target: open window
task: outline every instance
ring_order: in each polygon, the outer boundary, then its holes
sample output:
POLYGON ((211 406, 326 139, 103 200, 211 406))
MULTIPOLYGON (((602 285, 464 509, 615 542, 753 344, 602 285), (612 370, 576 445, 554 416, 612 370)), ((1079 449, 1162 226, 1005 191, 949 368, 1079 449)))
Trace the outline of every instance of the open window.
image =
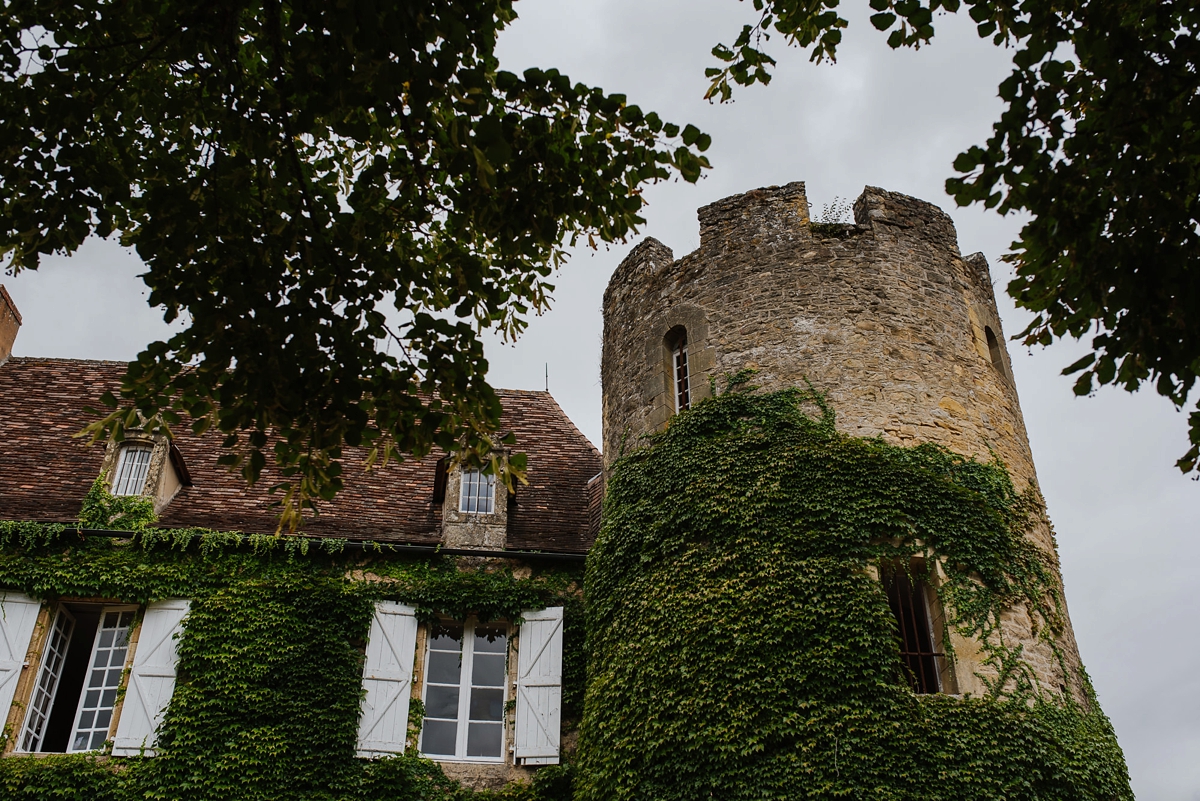
POLYGON ((946 656, 941 647, 941 629, 943 621, 935 590, 922 574, 922 565, 915 561, 908 567, 902 562, 895 562, 885 565, 882 571, 882 578, 888 601, 897 624, 897 634, 905 678, 915 693, 928 694, 943 692, 954 692, 953 677, 946 656))
POLYGON ((674 400, 674 409, 676 413, 686 410, 690 407, 690 379, 688 363, 688 342, 686 329, 681 326, 677 326, 667 333, 665 342, 669 355, 669 372, 672 384, 672 393, 674 400))
POLYGON ((61 604, 55 614, 43 653, 40 668, 17 746, 19 750, 27 752, 83 752, 101 748, 108 739, 128 654, 130 632, 137 610, 137 606, 86 604, 61 604))

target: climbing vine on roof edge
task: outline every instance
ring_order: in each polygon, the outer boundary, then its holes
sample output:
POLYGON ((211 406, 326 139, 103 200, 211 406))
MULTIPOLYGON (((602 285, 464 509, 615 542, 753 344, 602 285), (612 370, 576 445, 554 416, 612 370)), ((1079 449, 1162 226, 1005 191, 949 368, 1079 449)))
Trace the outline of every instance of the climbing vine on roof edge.
POLYGON ((178 684, 164 721, 156 757, 107 760, 83 754, 0 759, 0 797, 36 801, 85 798, 91 801, 263 801, 286 798, 326 801, 566 801, 570 792, 570 765, 540 771, 532 784, 514 784, 499 793, 473 792, 446 777, 435 762, 410 754, 376 761, 359 760, 354 754, 361 689, 361 648, 368 633, 372 601, 386 597, 415 605, 419 615, 517 619, 522 610, 560 603, 567 607, 564 638, 572 646, 564 662, 564 717, 578 719, 583 683, 582 613, 577 572, 550 569, 519 578, 505 568, 465 569, 448 558, 415 558, 381 548, 374 553, 348 553, 340 542, 240 535, 199 530, 138 529, 129 540, 115 540, 65 526, 0 522, 0 589, 18 590, 40 597, 106 598, 139 603, 167 597, 189 597, 193 604, 179 644, 178 684))
POLYGON ((1071 669, 1056 644, 1062 629, 1061 595, 1050 560, 1026 535, 1041 519, 1043 505, 1035 490, 1018 493, 1001 463, 979 463, 929 444, 908 449, 840 434, 822 396, 796 389, 770 394, 734 390, 700 404, 615 466, 607 490, 603 528, 589 557, 586 579, 590 661, 576 776, 576 801, 841 798, 882 799, 1133 799, 1122 753, 1081 669, 1071 669), (916 696, 903 681, 895 622, 873 567, 915 557, 927 567, 940 563, 938 594, 949 616, 946 627, 982 643, 982 675, 989 690, 980 697, 916 696), (1023 608, 1075 692, 1040 685, 1001 625, 1001 612, 1023 608))

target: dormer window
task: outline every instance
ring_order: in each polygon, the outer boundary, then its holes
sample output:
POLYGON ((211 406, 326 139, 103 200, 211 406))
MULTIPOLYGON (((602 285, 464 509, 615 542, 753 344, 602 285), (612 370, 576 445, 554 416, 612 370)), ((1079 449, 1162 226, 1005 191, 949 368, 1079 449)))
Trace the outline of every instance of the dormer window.
POLYGON ((690 407, 689 373, 688 364, 688 346, 686 329, 680 328, 668 339, 670 344, 675 406, 676 414, 690 407))
POLYGON ((153 447, 149 445, 136 444, 124 446, 120 452, 111 491, 114 496, 130 496, 141 495, 145 491, 153 447))
POLYGON ((495 476, 492 474, 484 475, 479 469, 465 470, 462 474, 459 511, 466 513, 490 514, 494 513, 495 487, 495 476))

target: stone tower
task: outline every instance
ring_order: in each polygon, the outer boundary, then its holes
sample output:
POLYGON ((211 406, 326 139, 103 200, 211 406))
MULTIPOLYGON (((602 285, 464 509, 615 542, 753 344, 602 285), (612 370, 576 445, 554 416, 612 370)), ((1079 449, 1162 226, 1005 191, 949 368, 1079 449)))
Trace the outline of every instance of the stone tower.
MULTIPOLYGON (((647 238, 626 257, 612 277, 604 297, 605 326, 602 367, 605 464, 637 447, 641 436, 665 428, 679 406, 704 399, 730 375, 753 368, 753 383, 765 391, 812 383, 836 411, 838 430, 859 437, 879 437, 898 446, 932 442, 984 462, 998 456, 1009 469, 1017 491, 1036 486, 1036 477, 985 256, 960 256, 954 224, 944 212, 927 202, 868 186, 854 204, 855 224, 812 224, 803 182, 725 198, 699 210, 701 247, 677 261, 668 246, 647 238)), ((1044 689, 1084 700, 1077 648, 1067 618, 1053 649, 1022 609, 1012 609, 1002 622, 1005 639, 1022 645, 1022 657, 1044 689)), ((993 668, 983 663, 977 643, 956 638, 957 692, 980 695, 993 668)), ((1061 587, 1053 534, 1045 517, 1029 535, 1045 555, 1061 587)))

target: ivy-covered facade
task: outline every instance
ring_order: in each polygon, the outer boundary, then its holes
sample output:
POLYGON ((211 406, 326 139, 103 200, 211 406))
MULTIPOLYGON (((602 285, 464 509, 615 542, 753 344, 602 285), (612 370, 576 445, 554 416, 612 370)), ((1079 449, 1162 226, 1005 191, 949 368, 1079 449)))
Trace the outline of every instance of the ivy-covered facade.
POLYGON ((701 248, 680 260, 654 239, 638 245, 615 272, 605 296, 603 461, 545 393, 500 393, 513 452, 526 453, 528 484, 509 488, 434 456, 357 471, 370 454, 346 448, 346 489, 292 536, 276 536, 270 471, 250 490, 220 462, 219 441, 182 430, 170 443, 129 430, 125 442, 92 447, 70 437, 84 425, 83 407, 117 383, 123 364, 13 358, 0 366, 0 587, 5 615, 0 621, 0 707, 8 708, 0 793, 22 799, 472 799, 681 801, 774 799, 1132 801, 1122 750, 1089 682, 1070 629, 1052 529, 1038 487, 985 258, 960 255, 950 218, 925 202, 868 186, 850 224, 811 224, 802 183, 727 198, 700 210, 701 248), (77 663, 78 685, 53 677, 56 661, 77 663))
MULTIPOLYGON (((267 488, 245 488, 219 464, 219 437, 182 433, 169 442, 131 432, 122 444, 90 446, 74 438, 96 393, 115 386, 123 364, 14 358, 0 365, 0 440, 0 703, 5 717, 0 797, 120 799, 371 799, 564 798, 569 796, 571 765, 563 763, 581 716, 584 672, 583 559, 592 537, 599 456, 546 393, 503 393, 506 423, 527 457, 527 482, 511 491, 484 472, 465 470, 434 454, 426 459, 374 467, 294 536, 278 536, 267 488)), ((347 464, 364 461, 365 453, 347 452, 347 464)))

